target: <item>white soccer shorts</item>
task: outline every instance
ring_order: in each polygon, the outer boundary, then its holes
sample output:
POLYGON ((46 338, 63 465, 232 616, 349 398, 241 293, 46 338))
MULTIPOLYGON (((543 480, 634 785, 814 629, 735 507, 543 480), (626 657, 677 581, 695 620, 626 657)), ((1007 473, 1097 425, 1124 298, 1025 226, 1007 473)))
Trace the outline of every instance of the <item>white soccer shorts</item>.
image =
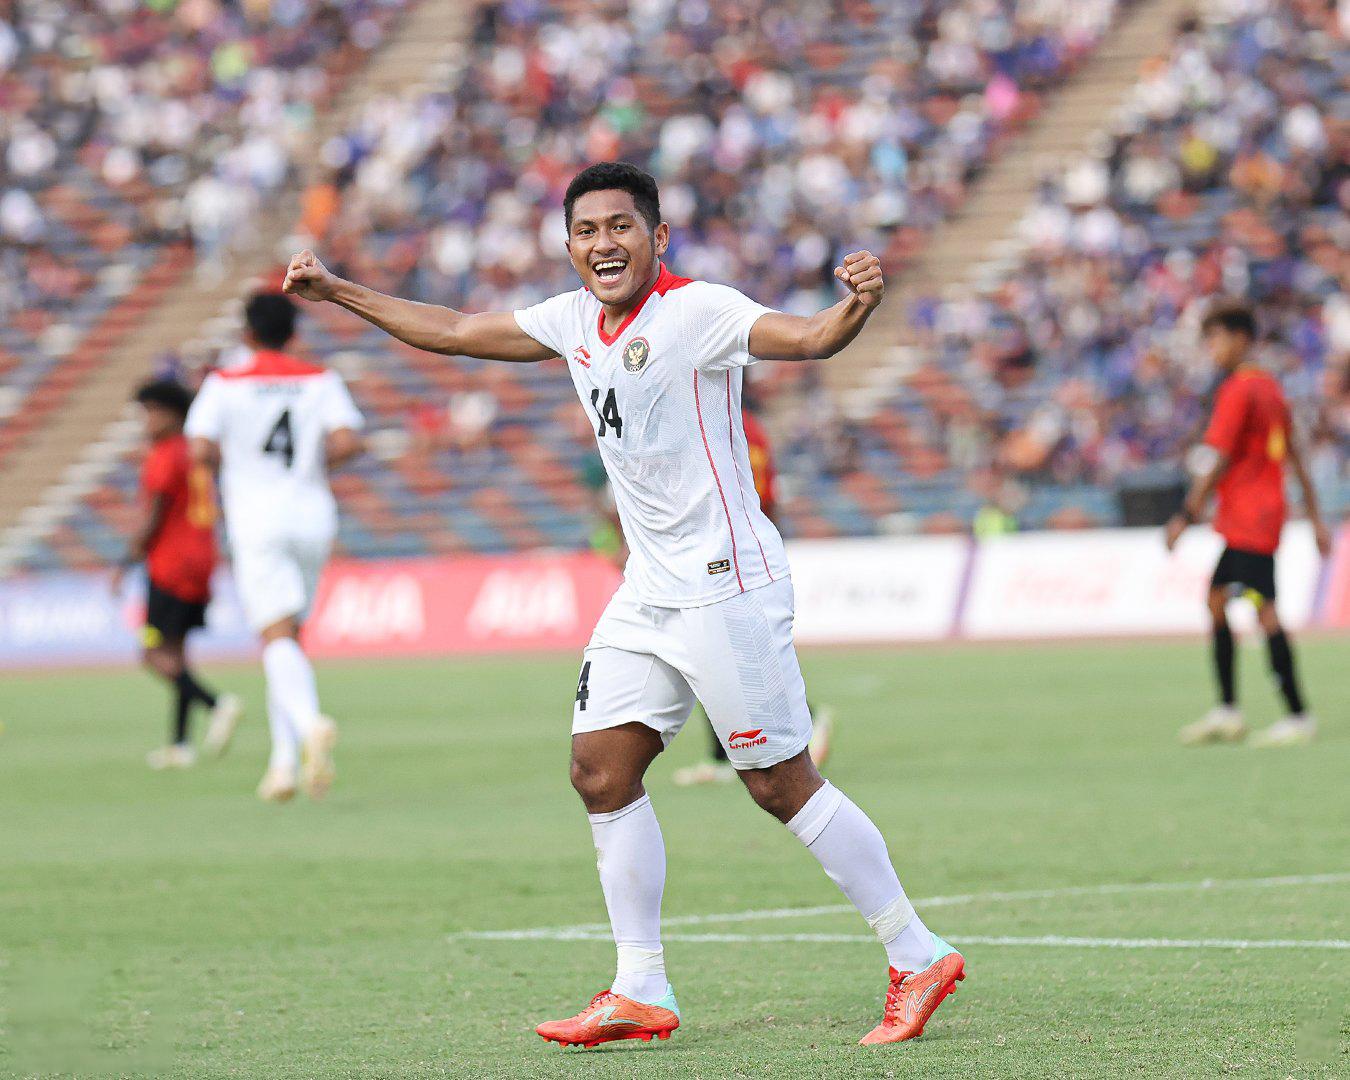
POLYGON ((597 731, 636 721, 655 730, 667 746, 687 720, 696 702, 702 703, 732 765, 739 769, 765 768, 796 756, 808 746, 812 731, 804 684, 792 638, 794 603, 791 581, 786 578, 716 603, 694 608, 664 608, 641 604, 625 583, 616 593, 603 614, 584 653, 574 709, 573 734, 597 731))
POLYGON ((332 536, 309 537, 271 537, 232 544, 233 572, 244 613, 251 628, 259 632, 284 619, 295 618, 302 622, 308 615, 314 601, 320 577, 332 547, 332 536))

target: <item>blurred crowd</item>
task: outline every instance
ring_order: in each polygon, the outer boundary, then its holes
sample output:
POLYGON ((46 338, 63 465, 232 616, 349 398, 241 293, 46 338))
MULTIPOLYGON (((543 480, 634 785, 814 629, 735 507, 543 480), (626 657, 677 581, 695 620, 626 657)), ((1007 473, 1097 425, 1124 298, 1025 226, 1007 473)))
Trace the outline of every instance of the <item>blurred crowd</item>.
POLYGON ((787 310, 814 310, 830 292, 831 270, 843 244, 871 245, 898 266, 909 258, 927 230, 961 201, 969 182, 1003 133, 1035 110, 1038 92, 1062 77, 1107 28, 1115 0, 593 0, 555 3, 505 0, 481 8, 470 48, 448 84, 416 98, 375 100, 359 124, 324 148, 327 174, 307 192, 305 222, 309 234, 346 272, 394 291, 470 308, 510 308, 574 285, 562 246, 561 195, 571 175, 593 160, 634 160, 657 175, 676 242, 670 258, 682 273, 731 283, 787 310))
POLYGON ((296 152, 319 109, 349 72, 379 43, 400 0, 0 0, 0 315, 29 307, 66 305, 86 287, 101 268, 62 246, 71 221, 115 265, 125 246, 190 239, 204 264, 214 265, 222 248, 245 235, 258 207, 296 177, 296 152))
POLYGON ((1023 484, 1084 482, 1108 487, 1150 465, 1179 464, 1186 446, 1198 436, 1213 388, 1213 373, 1199 351, 1197 325, 1206 304, 1224 294, 1258 301, 1263 361, 1279 374, 1313 443, 1314 468, 1323 488, 1345 481, 1350 435, 1350 9, 1320 0, 1214 0, 1178 25, 1171 46, 1149 65, 1100 151, 1044 184, 1037 204, 1021 225, 1025 254, 992 292, 919 300, 912 312, 927 360, 908 391, 935 405, 935 445, 981 494, 1023 484))

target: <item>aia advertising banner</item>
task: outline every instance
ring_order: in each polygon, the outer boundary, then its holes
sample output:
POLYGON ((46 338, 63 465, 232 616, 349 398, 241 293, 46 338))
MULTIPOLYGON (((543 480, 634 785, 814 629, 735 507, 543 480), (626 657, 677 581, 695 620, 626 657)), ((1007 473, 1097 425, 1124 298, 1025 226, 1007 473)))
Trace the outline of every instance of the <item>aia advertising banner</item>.
POLYGON ((306 647, 317 657, 339 657, 521 651, 547 649, 581 649, 620 581, 620 573, 607 563, 587 554, 473 557, 332 563, 326 570, 306 632, 306 647))

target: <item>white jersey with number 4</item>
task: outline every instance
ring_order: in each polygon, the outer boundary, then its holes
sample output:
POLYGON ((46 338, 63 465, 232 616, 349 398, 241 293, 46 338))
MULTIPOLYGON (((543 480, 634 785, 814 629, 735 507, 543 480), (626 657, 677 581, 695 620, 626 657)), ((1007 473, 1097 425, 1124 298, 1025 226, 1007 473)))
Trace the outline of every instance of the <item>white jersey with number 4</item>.
POLYGON ((742 368, 756 361, 747 351, 751 326, 769 310, 727 286, 679 278, 662 265, 657 282, 613 334, 605 333, 601 303, 584 288, 515 312, 515 319, 524 332, 566 360, 579 396, 589 413, 631 553, 625 577, 640 602, 657 607, 684 608, 712 604, 787 577, 788 565, 780 534, 761 510, 753 479, 741 411, 742 368))
POLYGON ((339 374, 276 351, 256 351, 245 364, 208 375, 194 401, 185 425, 185 434, 217 442, 221 455, 221 496, 231 543, 235 548, 293 536, 332 537, 336 529, 336 505, 329 486, 326 465, 326 436, 339 429, 360 430, 363 420, 339 374))

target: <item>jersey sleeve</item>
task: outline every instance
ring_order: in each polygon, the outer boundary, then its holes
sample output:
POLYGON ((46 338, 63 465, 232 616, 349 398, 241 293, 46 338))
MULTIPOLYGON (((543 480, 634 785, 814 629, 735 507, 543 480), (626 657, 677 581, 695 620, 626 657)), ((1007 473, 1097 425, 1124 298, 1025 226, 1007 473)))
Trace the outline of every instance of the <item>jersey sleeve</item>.
POLYGON ((320 401, 322 427, 326 433, 344 429, 359 431, 364 427, 364 418, 354 401, 343 379, 335 371, 329 371, 325 378, 324 393, 320 401))
POLYGON ((205 379, 191 405, 184 426, 184 433, 189 438, 202 438, 219 442, 224 431, 224 398, 221 381, 216 375, 212 374, 205 379))
POLYGON ((1248 402, 1247 381, 1230 379, 1221 386, 1216 398, 1214 409, 1203 442, 1228 457, 1235 453, 1239 436, 1246 419, 1248 402))
POLYGON ((524 333, 560 356, 567 355, 568 347, 570 329, 569 318, 576 300, 576 293, 564 293, 527 308, 519 309, 513 312, 517 324, 524 333))
POLYGON ((754 364, 758 359, 749 354, 748 345, 751 329, 759 318, 773 310, 754 301, 729 286, 707 283, 699 283, 689 287, 690 297, 686 317, 686 331, 694 346, 695 367, 706 373, 718 372, 754 364))

